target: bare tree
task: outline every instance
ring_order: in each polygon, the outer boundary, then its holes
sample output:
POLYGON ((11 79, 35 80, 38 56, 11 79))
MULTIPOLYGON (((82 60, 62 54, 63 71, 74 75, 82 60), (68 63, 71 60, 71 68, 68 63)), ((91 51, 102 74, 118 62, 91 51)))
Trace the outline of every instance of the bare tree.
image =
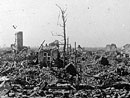
POLYGON ((56 5, 60 10, 62 20, 62 24, 59 24, 60 13, 59 15, 57 25, 58 25, 63 28, 63 34, 57 34, 57 36, 59 36, 63 37, 64 41, 63 52, 63 66, 65 66, 65 62, 66 50, 66 43, 67 45, 66 38, 66 28, 67 16, 66 12, 67 8, 66 9, 62 9, 59 5, 56 4, 56 5))

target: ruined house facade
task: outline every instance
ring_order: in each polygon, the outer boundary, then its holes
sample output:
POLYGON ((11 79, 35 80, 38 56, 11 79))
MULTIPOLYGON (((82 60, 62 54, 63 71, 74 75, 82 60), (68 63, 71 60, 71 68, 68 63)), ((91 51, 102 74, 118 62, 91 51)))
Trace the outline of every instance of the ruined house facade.
POLYGON ((57 42, 55 45, 55 43, 51 44, 53 43, 49 44, 48 46, 43 46, 38 52, 38 59, 39 63, 42 62, 47 63, 51 63, 52 60, 57 58, 58 57, 58 53, 59 53, 57 42))

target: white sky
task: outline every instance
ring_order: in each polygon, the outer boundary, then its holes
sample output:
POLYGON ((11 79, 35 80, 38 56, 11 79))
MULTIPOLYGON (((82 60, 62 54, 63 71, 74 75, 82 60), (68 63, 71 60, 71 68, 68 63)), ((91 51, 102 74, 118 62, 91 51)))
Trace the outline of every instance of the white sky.
POLYGON ((24 45, 31 46, 38 46, 43 42, 41 41, 46 40, 46 43, 52 42, 56 39, 62 40, 62 38, 60 37, 55 37, 51 35, 51 31, 52 32, 62 33, 62 28, 60 28, 57 24, 58 17, 59 13, 59 10, 56 4, 60 5, 63 8, 67 8, 68 19, 67 24, 67 35, 69 36, 71 44, 75 45, 74 44, 75 41, 82 46, 89 47, 101 47, 106 45, 107 44, 114 43, 118 45, 116 46, 122 46, 127 43, 130 43, 130 0, 0 0, 0 46, 10 46, 10 44, 14 43, 14 35, 17 31, 22 30, 24 33, 24 45), (18 26, 16 30, 13 29, 12 25, 14 25, 18 26))

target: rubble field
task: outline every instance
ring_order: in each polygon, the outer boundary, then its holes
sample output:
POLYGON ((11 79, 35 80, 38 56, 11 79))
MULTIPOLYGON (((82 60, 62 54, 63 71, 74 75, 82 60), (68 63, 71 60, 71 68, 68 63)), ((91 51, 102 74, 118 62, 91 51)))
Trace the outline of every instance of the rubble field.
POLYGON ((1 52, 0 57, 0 94, 1 98, 130 98, 130 62, 129 64, 130 59, 129 57, 125 57, 116 53, 114 54, 110 52, 104 55, 106 56, 103 57, 107 57, 107 61, 103 61, 102 57, 100 60, 101 54, 100 56, 96 58, 97 54, 92 54, 91 56, 87 56, 87 53, 85 56, 81 55, 78 56, 81 58, 85 57, 83 58, 85 59, 80 59, 78 63, 77 61, 76 70, 78 71, 78 75, 77 75, 73 77, 68 73, 67 73, 65 69, 60 68, 60 69, 56 68, 46 67, 40 67, 40 64, 36 63, 35 56, 30 60, 28 56, 23 55, 25 54, 15 55, 11 53, 5 53, 1 52), (110 64, 105 64, 106 62, 110 64))

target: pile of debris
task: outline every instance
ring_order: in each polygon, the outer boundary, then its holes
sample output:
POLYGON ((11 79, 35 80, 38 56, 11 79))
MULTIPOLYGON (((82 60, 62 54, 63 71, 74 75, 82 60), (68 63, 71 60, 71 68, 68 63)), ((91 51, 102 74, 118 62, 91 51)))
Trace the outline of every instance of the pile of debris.
POLYGON ((129 92, 130 86, 130 68, 129 64, 130 60, 128 57, 117 56, 119 55, 115 53, 111 57, 111 53, 107 52, 107 55, 101 56, 102 55, 93 54, 88 57, 89 56, 80 57, 82 58, 80 62, 76 66, 73 66, 73 63, 70 63, 63 68, 47 67, 41 66, 40 63, 36 63, 36 56, 34 55, 29 55, 24 58, 21 53, 17 56, 16 57, 14 62, 14 55, 9 55, 10 53, 3 55, 1 55, 0 70, 0 96, 12 97, 16 97, 20 98, 24 97, 28 98, 32 97, 49 97, 53 98, 57 97, 68 98, 80 98, 78 97, 87 98, 129 98, 130 96, 130 90, 129 92), (12 60, 6 59, 6 56, 8 59, 8 54, 12 60), (29 57, 30 56, 33 58, 29 59, 29 57))

